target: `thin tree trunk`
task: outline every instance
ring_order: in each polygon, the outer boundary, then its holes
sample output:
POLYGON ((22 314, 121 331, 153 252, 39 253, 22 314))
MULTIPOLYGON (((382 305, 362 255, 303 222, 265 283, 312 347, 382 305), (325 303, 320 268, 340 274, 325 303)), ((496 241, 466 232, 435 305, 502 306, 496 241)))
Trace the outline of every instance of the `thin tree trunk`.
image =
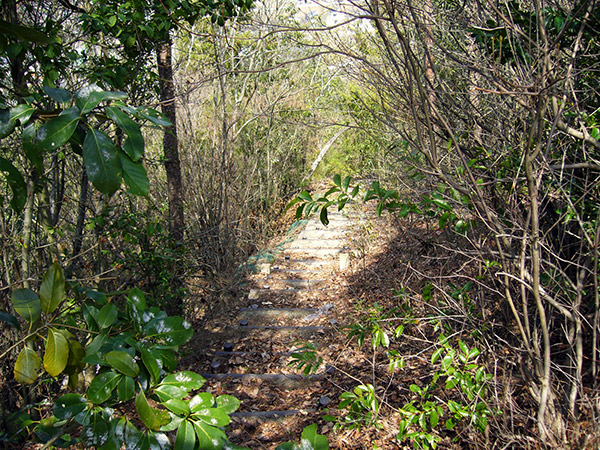
POLYGON ((23 224, 23 237, 21 259, 21 268, 23 283, 24 288, 30 288, 30 269, 31 247, 31 241, 33 218, 33 211, 35 200, 35 169, 33 169, 34 174, 27 179, 27 197, 24 209, 23 224))
POLYGON ((178 242, 182 242, 185 228, 180 163, 178 147, 175 95, 172 62, 171 40, 169 39, 158 46, 157 55, 161 105, 163 113, 173 125, 166 129, 163 137, 164 155, 164 163, 167 177, 170 226, 171 236, 178 242))

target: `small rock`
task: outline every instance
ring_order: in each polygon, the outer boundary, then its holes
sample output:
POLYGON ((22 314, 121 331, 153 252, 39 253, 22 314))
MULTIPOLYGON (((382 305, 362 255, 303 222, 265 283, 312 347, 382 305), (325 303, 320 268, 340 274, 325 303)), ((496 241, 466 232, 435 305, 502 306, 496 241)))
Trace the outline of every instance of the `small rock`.
POLYGON ((230 342, 225 342, 223 345, 223 347, 224 351, 229 352, 233 351, 233 344, 230 342))
POLYGON ((325 407, 326 407, 331 403, 331 399, 327 396, 321 396, 319 400, 319 406, 324 408, 325 407))
POLYGON ((239 322, 240 326, 248 326, 248 320, 242 320, 239 322))

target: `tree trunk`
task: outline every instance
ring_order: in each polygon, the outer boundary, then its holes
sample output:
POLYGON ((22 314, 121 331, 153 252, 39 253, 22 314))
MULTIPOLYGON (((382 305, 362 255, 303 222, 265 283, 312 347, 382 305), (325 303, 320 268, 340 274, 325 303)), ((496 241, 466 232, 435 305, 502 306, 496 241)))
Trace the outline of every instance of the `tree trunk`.
POLYGON ((164 155, 164 163, 167 177, 170 226, 170 234, 176 242, 182 242, 184 233, 184 217, 180 162, 178 148, 176 108, 172 63, 171 39, 159 44, 157 52, 157 60, 159 80, 161 107, 163 113, 173 125, 166 129, 163 137, 164 155))

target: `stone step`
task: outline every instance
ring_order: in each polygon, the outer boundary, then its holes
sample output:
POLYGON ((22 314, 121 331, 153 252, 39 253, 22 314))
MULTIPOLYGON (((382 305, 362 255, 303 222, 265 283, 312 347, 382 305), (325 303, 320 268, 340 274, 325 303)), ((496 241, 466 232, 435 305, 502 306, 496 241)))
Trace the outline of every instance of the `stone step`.
POLYGON ((284 255, 299 257, 303 256, 306 257, 310 257, 318 259, 329 259, 333 258, 338 257, 340 253, 348 252, 344 249, 335 247, 327 248, 310 249, 294 247, 289 247, 284 251, 284 255))
POLYGON ((277 410, 275 411, 241 411, 235 412, 229 415, 234 419, 276 419, 288 416, 291 416, 299 414, 306 414, 311 413, 316 411, 314 410, 277 410))
POLYGON ((323 229, 315 230, 317 229, 302 230, 295 239, 306 239, 310 238, 315 239, 341 239, 345 237, 348 232, 347 230, 343 229, 327 228, 329 229, 323 229))
POLYGON ((304 237, 306 238, 295 239, 290 245, 296 248, 316 249, 327 248, 342 248, 347 247, 347 241, 344 239, 330 238, 332 239, 322 238, 316 238, 304 237))
POLYGON ((249 373, 203 373, 201 374, 206 380, 224 381, 231 380, 254 381, 268 382, 288 389, 292 389, 311 382, 324 379, 326 375, 324 374, 317 374, 306 377, 299 374, 281 374, 269 373, 265 374, 249 373))
POLYGON ((246 307, 240 309, 240 316, 246 318, 259 316, 265 318, 278 318, 282 317, 298 319, 302 319, 307 316, 315 313, 319 311, 317 308, 263 308, 257 305, 257 307, 246 307))
POLYGON ((261 289, 285 289, 289 288, 302 289, 313 289, 327 282, 329 280, 322 279, 278 278, 270 278, 266 280, 257 280, 256 283, 257 287, 261 289))

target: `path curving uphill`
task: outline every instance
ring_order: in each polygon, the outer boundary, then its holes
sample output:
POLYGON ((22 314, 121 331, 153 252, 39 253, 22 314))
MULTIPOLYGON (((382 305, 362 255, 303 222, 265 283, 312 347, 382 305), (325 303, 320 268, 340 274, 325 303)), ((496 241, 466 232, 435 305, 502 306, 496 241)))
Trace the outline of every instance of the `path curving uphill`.
POLYGON ((343 287, 343 274, 351 263, 352 240, 358 232, 362 220, 331 211, 328 226, 322 225, 317 217, 309 219, 302 230, 283 245, 271 260, 258 261, 256 274, 251 277, 251 286, 245 291, 243 303, 232 310, 228 323, 224 323, 213 336, 219 336, 205 353, 208 357, 201 370, 207 381, 206 388, 216 394, 233 394, 242 401, 240 410, 233 414, 227 433, 232 442, 253 448, 273 448, 287 440, 298 440, 301 427, 318 421, 330 401, 327 392, 332 391, 330 383, 333 367, 327 364, 327 342, 339 332, 338 324, 343 321, 343 313, 338 307, 343 287), (306 377, 292 365, 292 352, 308 344, 317 347, 317 353, 325 359, 316 372, 306 377))

